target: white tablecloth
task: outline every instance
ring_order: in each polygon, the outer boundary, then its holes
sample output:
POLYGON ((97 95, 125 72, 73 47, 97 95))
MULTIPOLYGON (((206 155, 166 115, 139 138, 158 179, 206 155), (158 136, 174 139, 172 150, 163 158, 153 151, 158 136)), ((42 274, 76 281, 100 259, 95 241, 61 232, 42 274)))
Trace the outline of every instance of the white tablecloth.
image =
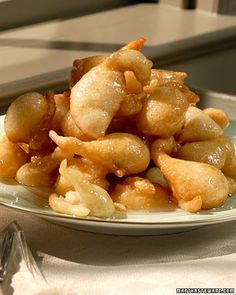
MULTIPOLYGON (((236 222, 229 222, 215 225, 207 226, 184 233, 162 236, 131 237, 102 235, 83 232, 73 230, 53 224, 34 216, 0 206, 0 230, 16 219, 26 234, 28 243, 38 264, 51 288, 49 292, 37 292, 33 294, 66 294, 70 295, 81 294, 104 294, 176 294, 176 288, 236 288, 236 222)), ((27 282, 20 271, 12 282, 11 294, 28 294, 22 291, 27 282)))

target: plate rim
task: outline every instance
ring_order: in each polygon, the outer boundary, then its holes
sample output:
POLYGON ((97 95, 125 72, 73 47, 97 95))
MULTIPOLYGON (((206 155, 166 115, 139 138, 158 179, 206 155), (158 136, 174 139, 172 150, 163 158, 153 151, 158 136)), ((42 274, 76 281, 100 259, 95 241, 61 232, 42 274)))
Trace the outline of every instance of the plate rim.
POLYGON ((44 218, 69 220, 94 223, 118 225, 128 225, 151 226, 162 226, 162 227, 166 226, 170 227, 181 226, 187 226, 208 225, 223 222, 232 221, 236 220, 236 213, 233 217, 232 215, 223 217, 213 218, 202 220, 187 221, 169 222, 144 222, 130 221, 124 220, 123 222, 121 218, 120 220, 114 219, 115 220, 109 219, 110 220, 104 219, 100 219, 95 217, 91 217, 94 219, 89 218, 77 217, 59 213, 56 212, 55 215, 50 213, 44 212, 37 212, 32 209, 19 207, 15 206, 14 204, 6 203, 0 200, 0 205, 17 210, 24 212, 44 218))

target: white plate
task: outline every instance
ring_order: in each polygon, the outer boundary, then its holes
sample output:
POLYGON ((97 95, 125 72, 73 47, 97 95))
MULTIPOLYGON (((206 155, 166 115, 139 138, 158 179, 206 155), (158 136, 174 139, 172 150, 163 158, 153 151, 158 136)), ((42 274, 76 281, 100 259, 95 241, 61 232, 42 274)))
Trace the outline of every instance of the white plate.
MULTIPOLYGON (((36 188, 31 188, 13 183, 0 183, 0 204, 26 212, 65 226, 81 230, 109 234, 132 235, 153 235, 179 232, 192 229, 196 227, 229 221, 236 220, 236 194, 228 199, 226 203, 221 207, 210 210, 204 210, 196 214, 186 212, 178 208, 172 207, 172 209, 147 212, 130 212, 125 216, 117 216, 107 219, 101 219, 92 217, 82 218, 77 218, 70 216, 57 213, 51 210, 48 205, 47 198, 49 192, 44 189, 36 188)), ((227 131, 228 134, 232 136, 236 145, 236 123, 235 120, 227 131)), ((3 129, 3 115, 0 119, 0 133, 3 129)))

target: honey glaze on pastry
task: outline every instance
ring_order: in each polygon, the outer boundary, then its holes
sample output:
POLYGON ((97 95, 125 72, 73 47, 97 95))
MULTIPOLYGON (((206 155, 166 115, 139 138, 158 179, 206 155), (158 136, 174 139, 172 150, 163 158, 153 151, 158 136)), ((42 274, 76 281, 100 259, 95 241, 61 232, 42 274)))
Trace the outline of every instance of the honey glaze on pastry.
POLYGON ((213 108, 202 110, 196 106, 200 98, 184 84, 187 73, 154 69, 152 63, 141 51, 146 39, 141 38, 131 42, 110 55, 95 56, 75 60, 70 80, 67 92, 54 94, 51 90, 44 94, 33 92, 21 95, 10 105, 5 118, 5 133, 1 139, 0 152, 0 177, 2 181, 13 178, 22 185, 31 186, 50 187, 53 192, 49 197, 49 204, 54 211, 77 217, 94 216, 100 218, 114 217, 116 213, 134 210, 144 210, 146 215, 154 209, 158 212, 180 208, 192 213, 221 206, 236 190, 236 162, 235 149, 231 139, 223 135, 223 131, 229 124, 228 116, 224 111, 213 108))

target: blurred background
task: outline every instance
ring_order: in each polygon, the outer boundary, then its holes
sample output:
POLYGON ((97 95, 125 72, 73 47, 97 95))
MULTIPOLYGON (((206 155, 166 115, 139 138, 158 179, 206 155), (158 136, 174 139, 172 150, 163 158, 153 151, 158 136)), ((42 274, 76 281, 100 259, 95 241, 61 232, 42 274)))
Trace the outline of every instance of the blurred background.
POLYGON ((188 72, 188 84, 194 87, 208 89, 228 94, 236 94, 236 80, 235 76, 236 62, 236 0, 170 0, 148 1, 122 0, 88 0, 84 1, 72 0, 65 1, 61 0, 0 0, 0 105, 19 94, 33 89, 42 91, 50 88, 60 91, 68 87, 68 81, 73 59, 112 52, 131 40, 141 37, 147 37, 148 41, 143 51, 148 57, 154 61, 156 67, 188 72))

